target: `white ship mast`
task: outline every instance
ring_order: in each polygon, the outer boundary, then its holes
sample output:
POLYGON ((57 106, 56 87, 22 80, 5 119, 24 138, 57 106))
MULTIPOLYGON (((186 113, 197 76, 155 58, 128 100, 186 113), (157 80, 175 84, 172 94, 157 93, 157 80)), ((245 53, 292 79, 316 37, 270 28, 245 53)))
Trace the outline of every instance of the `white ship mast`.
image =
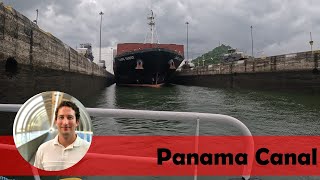
MULTIPOLYGON (((153 11, 151 9, 151 14, 147 19, 149 20, 148 24, 150 27, 150 35, 148 35, 149 33, 147 35, 145 41, 145 43, 148 42, 152 43, 153 45, 156 34, 155 27, 155 19, 153 11)), ((158 40, 157 43, 159 43, 158 40)))

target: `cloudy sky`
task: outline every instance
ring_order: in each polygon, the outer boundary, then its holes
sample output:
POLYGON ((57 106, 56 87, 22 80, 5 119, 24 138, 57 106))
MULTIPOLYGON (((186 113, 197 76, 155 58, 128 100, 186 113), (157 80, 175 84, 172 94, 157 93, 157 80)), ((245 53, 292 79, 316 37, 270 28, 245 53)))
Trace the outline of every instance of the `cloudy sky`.
MULTIPOLYGON (((10 5, 31 20, 36 19, 36 9, 40 10, 38 22, 39 27, 57 37, 70 46, 74 48, 81 43, 89 42, 93 44, 95 60, 99 59, 98 55, 100 22, 100 11, 104 12, 102 23, 102 59, 111 61, 111 47, 115 48, 117 43, 130 42, 144 42, 146 34, 149 30, 146 18, 152 8, 156 16, 156 26, 159 43, 169 43, 184 44, 186 49, 187 26, 184 22, 189 21, 189 58, 195 58, 201 54, 210 51, 221 43, 232 46, 251 55, 251 30, 249 26, 253 26, 253 45, 255 57, 289 53, 310 50, 310 31, 314 42, 313 49, 319 49, 320 39, 320 1, 316 0, 203 0, 2 0, 6 5, 10 5)), ((108 63, 109 69, 112 63, 108 63)))

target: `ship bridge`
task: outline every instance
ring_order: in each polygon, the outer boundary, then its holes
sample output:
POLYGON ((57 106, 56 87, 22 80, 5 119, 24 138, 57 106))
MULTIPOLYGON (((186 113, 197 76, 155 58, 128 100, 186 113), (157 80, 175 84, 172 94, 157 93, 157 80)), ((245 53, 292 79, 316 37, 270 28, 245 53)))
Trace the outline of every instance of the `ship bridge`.
POLYGON ((44 142, 52 139, 56 136, 58 132, 54 122, 55 122, 55 112, 57 108, 61 101, 71 101, 75 103, 79 108, 80 112, 80 123, 76 131, 79 137, 83 138, 89 142, 92 140, 92 129, 90 117, 84 110, 86 109, 83 106, 78 100, 67 94, 59 92, 52 91, 39 94, 33 97, 26 102, 20 109, 16 116, 13 127, 13 131, 14 139, 16 146, 21 154, 25 159, 33 165, 34 157, 37 151, 37 147, 44 142))

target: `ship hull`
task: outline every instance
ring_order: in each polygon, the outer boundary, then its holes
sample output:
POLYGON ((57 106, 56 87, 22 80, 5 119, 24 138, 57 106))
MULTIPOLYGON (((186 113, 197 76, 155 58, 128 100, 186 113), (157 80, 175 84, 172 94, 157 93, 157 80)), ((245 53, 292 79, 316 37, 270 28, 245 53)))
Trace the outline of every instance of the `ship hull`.
POLYGON ((114 66, 115 80, 117 85, 136 86, 158 87, 167 83, 176 70, 179 66, 184 58, 182 55, 176 52, 169 49, 161 48, 150 48, 139 50, 126 52, 122 54, 117 55, 114 59, 114 66))

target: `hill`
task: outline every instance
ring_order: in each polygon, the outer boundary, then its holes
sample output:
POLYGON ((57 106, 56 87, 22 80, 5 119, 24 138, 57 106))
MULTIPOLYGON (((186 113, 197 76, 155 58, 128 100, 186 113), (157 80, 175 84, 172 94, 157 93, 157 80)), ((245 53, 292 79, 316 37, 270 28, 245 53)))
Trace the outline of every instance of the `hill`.
POLYGON ((211 64, 215 64, 220 63, 221 59, 223 55, 224 54, 228 53, 228 49, 229 49, 233 48, 231 46, 227 46, 223 44, 219 46, 195 59, 191 61, 196 66, 198 66, 198 62, 201 67, 203 63, 203 59, 205 60, 204 64, 207 65, 211 64))

